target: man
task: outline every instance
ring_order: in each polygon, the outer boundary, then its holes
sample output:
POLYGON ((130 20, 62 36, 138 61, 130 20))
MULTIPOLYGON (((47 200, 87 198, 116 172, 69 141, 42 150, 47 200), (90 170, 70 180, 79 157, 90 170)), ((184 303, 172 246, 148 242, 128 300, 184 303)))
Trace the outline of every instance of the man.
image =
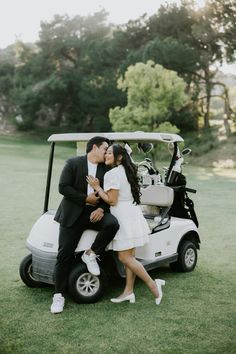
POLYGON ((86 180, 86 176, 91 175, 99 179, 101 186, 103 186, 103 178, 107 168, 104 163, 105 152, 109 145, 109 141, 102 137, 96 136, 88 141, 85 156, 71 158, 67 162, 62 172, 59 183, 59 192, 64 196, 55 216, 55 220, 60 223, 59 244, 57 260, 55 268, 55 293, 53 297, 53 302, 51 306, 51 313, 59 313, 63 311, 64 304, 65 300, 63 296, 66 290, 70 267, 74 258, 74 252, 80 239, 82 234, 85 229, 93 229, 99 231, 94 242, 89 250, 82 255, 82 259, 86 264, 90 272, 95 275, 100 275, 100 270, 95 258, 101 253, 114 237, 119 228, 117 220, 109 211, 109 206, 99 198, 94 191, 88 184, 86 180))

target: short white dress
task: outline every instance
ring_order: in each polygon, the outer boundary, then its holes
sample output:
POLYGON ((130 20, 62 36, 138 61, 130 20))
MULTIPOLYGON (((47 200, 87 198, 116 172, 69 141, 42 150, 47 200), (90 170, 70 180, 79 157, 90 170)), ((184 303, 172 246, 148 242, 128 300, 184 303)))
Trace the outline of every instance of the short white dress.
POLYGON ((113 250, 117 251, 126 250, 142 246, 148 242, 149 238, 150 230, 147 222, 142 213, 141 207, 133 203, 133 198, 130 185, 127 179, 124 167, 121 164, 106 173, 104 177, 104 190, 107 191, 112 189, 119 190, 118 201, 116 205, 110 207, 110 211, 117 219, 119 223, 120 227, 113 240, 107 247, 108 250, 113 250))

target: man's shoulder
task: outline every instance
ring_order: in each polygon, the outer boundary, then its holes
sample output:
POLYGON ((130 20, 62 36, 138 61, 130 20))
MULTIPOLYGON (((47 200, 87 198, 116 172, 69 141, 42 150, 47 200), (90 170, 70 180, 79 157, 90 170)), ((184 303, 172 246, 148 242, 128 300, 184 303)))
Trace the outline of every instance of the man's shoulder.
POLYGON ((74 165, 78 164, 79 163, 84 163, 82 162, 86 161, 86 155, 82 156, 80 156, 72 157, 67 160, 67 163, 74 165))

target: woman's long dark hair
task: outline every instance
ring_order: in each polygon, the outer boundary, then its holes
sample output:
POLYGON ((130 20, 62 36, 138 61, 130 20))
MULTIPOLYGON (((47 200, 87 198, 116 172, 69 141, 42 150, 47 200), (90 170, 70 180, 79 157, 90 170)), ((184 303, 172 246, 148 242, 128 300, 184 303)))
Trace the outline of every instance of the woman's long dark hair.
POLYGON ((124 148, 119 144, 113 144, 112 146, 113 150, 114 158, 115 165, 117 165, 118 159, 119 156, 123 156, 122 157, 121 163, 124 167, 127 178, 128 181, 131 187, 131 191, 133 196, 134 201, 136 204, 140 204, 140 187, 138 178, 137 173, 137 168, 133 162, 132 162, 130 157, 128 153, 125 148, 124 148))

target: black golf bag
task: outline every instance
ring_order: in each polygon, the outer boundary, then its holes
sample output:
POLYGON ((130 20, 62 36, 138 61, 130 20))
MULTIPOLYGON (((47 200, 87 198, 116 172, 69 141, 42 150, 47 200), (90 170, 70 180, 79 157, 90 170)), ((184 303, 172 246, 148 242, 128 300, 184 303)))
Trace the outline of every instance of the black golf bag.
POLYGON ((189 219, 193 220, 193 221, 198 228, 199 224, 194 208, 194 204, 192 200, 188 197, 187 191, 189 192, 196 193, 196 190, 191 189, 186 187, 186 179, 184 175, 180 173, 179 173, 177 178, 175 180, 174 184, 170 186, 174 189, 174 200, 169 213, 172 216, 189 219))

